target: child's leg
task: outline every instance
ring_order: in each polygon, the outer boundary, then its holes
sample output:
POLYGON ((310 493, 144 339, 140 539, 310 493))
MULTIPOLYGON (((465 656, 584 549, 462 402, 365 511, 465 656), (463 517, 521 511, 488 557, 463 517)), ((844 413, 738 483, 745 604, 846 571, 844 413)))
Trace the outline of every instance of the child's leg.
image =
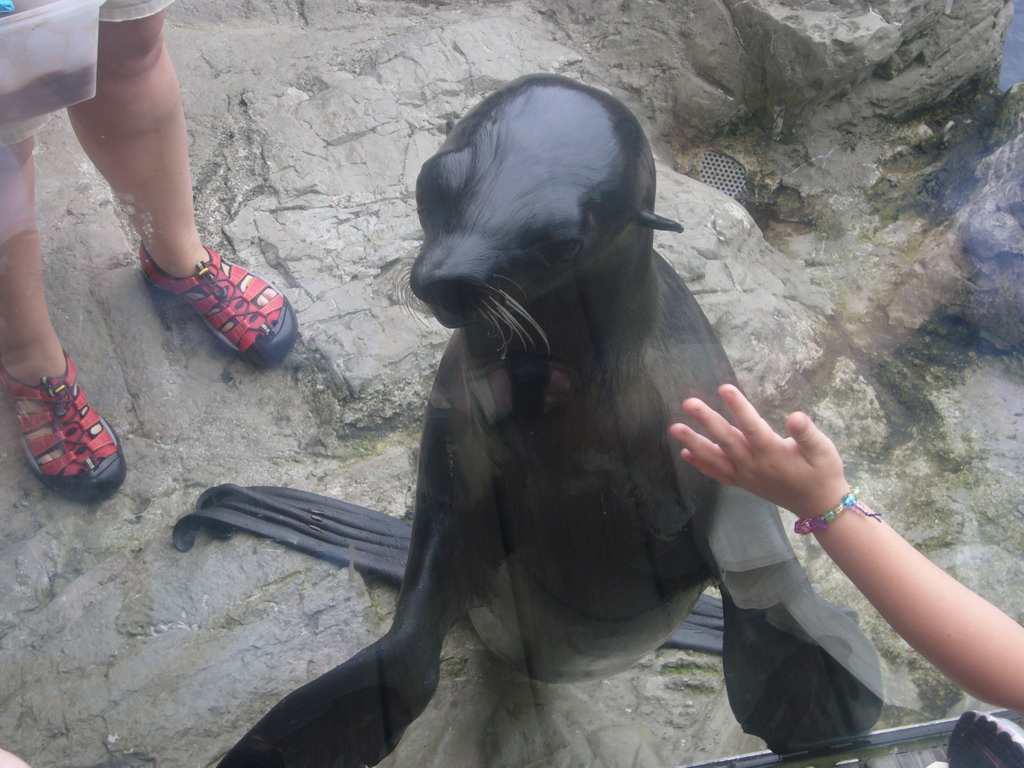
POLYGON ((28 138, 16 144, 0 146, 0 359, 11 374, 24 381, 36 382, 43 376, 59 376, 65 369, 61 345, 50 321, 45 297, 39 237, 35 219, 34 190, 33 138, 28 138))
POLYGON ((35 219, 34 192, 33 138, 0 146, 0 382, 12 399, 30 468, 45 485, 73 498, 91 501, 111 494, 124 480, 125 464, 114 432, 89 405, 84 391, 79 386, 73 365, 67 361, 49 317, 45 295, 39 237, 35 219))
POLYGON ((82 146, 119 197, 142 241, 141 259, 148 281, 189 300, 218 336, 256 366, 281 363, 295 342, 297 327, 294 313, 283 294, 270 282, 206 250, 201 243, 194 220, 186 125, 176 73, 163 40, 163 11, 152 16, 130 21, 100 23, 96 97, 67 110, 82 146))
POLYGON ((197 263, 206 260, 194 220, 187 131, 177 76, 162 36, 164 12, 132 21, 100 23, 96 97, 67 109, 73 126, 85 151, 118 195, 149 254, 164 271, 179 278, 193 273, 197 263))

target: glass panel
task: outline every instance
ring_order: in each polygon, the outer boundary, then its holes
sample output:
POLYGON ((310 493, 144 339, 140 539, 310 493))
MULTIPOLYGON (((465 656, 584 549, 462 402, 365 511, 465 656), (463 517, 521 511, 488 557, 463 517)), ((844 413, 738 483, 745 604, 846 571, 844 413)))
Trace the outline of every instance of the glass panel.
MULTIPOLYGON (((0 746, 39 766, 215 765, 238 742, 224 766, 379 764, 386 766, 686 766, 753 753, 833 749, 794 765, 889 756, 899 740, 925 764, 943 757, 952 721, 964 710, 997 708, 968 695, 910 648, 791 513, 707 479, 681 460, 667 430, 693 395, 724 411, 714 387, 734 377, 776 431, 801 408, 833 439, 862 500, 940 568, 1019 622, 1024 615, 1022 463, 1021 163, 1024 0, 927 4, 880 2, 574 3, 267 2, 17 0, 0 11, 0 350, 7 393, 0 448, 0 746)), ((909 589, 898 568, 886 588, 909 589)))

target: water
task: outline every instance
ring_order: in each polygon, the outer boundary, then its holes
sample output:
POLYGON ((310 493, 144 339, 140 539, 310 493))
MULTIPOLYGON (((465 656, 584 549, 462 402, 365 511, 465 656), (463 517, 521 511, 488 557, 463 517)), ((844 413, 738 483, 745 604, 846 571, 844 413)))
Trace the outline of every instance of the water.
POLYGON ((1016 83, 1024 80, 1024 0, 1014 0, 1014 9, 1015 15, 1010 27, 1008 37, 1004 49, 1004 53, 999 82, 999 87, 1004 90, 1016 83))

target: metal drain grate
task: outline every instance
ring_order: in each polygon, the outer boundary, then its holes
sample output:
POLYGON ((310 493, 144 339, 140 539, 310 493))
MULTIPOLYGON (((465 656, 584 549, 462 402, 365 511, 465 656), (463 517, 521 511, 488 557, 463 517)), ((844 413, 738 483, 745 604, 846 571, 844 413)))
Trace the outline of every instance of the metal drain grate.
POLYGON ((725 154, 712 151, 704 153, 700 163, 699 175, 702 182, 734 198, 738 196, 744 189, 747 183, 747 174, 746 169, 740 162, 725 154))

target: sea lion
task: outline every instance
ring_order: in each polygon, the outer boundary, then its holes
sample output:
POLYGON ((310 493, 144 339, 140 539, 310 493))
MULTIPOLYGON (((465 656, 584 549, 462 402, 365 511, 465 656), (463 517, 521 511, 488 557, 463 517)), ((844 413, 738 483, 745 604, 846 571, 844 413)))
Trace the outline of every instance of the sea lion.
POLYGON ((671 635, 711 580, 721 584, 724 608, 724 669, 731 705, 741 725, 781 753, 870 729, 880 710, 878 663, 873 649, 847 614, 816 596, 790 550, 775 508, 743 492, 719 486, 680 461, 666 434, 667 425, 684 417, 678 405, 688 395, 715 401, 716 386, 735 379, 725 353, 696 301, 673 270, 652 248, 653 229, 682 229, 654 213, 655 177, 652 154, 639 123, 624 105, 606 93, 562 77, 535 74, 518 80, 490 96, 458 122, 418 176, 416 200, 425 239, 411 272, 411 290, 452 333, 428 400, 422 436, 410 551, 393 624, 383 637, 338 667, 283 698, 220 762, 221 768, 373 766, 394 748, 405 728, 427 705, 437 686, 442 641, 456 619, 468 614, 484 643, 500 657, 534 679, 555 683, 610 675, 627 667, 671 635))

